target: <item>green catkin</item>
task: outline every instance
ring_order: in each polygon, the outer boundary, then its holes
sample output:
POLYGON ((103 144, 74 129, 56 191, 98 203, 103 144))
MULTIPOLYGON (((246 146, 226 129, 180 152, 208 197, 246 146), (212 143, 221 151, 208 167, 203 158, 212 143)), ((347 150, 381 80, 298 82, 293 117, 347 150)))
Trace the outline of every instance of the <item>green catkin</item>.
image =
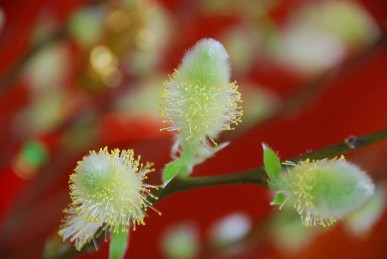
POLYGON ((98 229, 103 226, 108 228, 112 232, 127 232, 130 224, 135 229, 136 225, 144 225, 145 212, 151 205, 147 200, 148 196, 154 197, 150 192, 150 188, 157 188, 156 186, 145 184, 146 175, 154 170, 151 163, 140 164, 140 156, 135 160, 133 150, 125 150, 121 151, 116 149, 110 152, 105 148, 97 152, 91 151, 89 155, 84 157, 82 161, 79 161, 74 173, 70 177, 70 194, 72 202, 69 207, 64 211, 66 214, 64 222, 59 233, 65 239, 69 238, 74 241, 77 249, 81 249, 83 245, 91 240, 98 229))
POLYGON ((222 130, 231 130, 236 125, 240 123, 243 112, 241 105, 241 96, 238 90, 238 86, 233 82, 229 82, 230 74, 230 70, 228 62, 228 55, 222 44, 213 39, 202 39, 189 51, 185 55, 180 66, 170 77, 164 84, 164 88, 162 92, 161 115, 166 123, 171 125, 163 130, 177 131, 176 140, 178 145, 184 142, 207 144, 207 136, 213 143, 222 130))
POLYGON ((270 183, 270 188, 284 194, 287 200, 293 201, 294 205, 301 217, 302 221, 305 226, 313 226, 317 225, 328 226, 332 225, 336 220, 344 217, 363 206, 373 194, 375 188, 373 183, 367 174, 358 167, 348 162, 343 158, 329 160, 325 159, 316 161, 303 161, 296 165, 289 167, 286 172, 281 174, 276 181, 270 183))

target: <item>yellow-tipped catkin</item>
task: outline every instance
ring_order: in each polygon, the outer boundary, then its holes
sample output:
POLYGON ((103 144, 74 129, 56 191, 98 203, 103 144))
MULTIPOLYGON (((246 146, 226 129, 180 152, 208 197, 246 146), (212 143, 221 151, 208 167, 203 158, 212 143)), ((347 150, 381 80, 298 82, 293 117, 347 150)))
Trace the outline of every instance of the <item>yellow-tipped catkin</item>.
POLYGON ((162 94, 161 115, 170 126, 164 129, 171 131, 177 131, 177 142, 181 143, 185 141, 192 143, 207 143, 207 137, 214 142, 218 135, 223 130, 231 130, 234 126, 241 122, 242 111, 241 102, 241 96, 238 90, 238 86, 233 82, 229 82, 230 76, 230 70, 228 62, 228 55, 222 44, 213 39, 202 39, 189 51, 185 55, 179 67, 164 84, 164 88, 162 94))
POLYGON ((93 151, 81 161, 79 161, 74 173, 70 177, 70 192, 72 203, 69 209, 64 211, 67 215, 59 233, 66 239, 71 237, 71 241, 75 240, 77 249, 81 249, 84 244, 91 240, 96 231, 102 226, 106 227, 113 232, 127 232, 130 224, 134 228, 139 224, 143 225, 146 209, 151 206, 147 199, 148 196, 153 197, 149 189, 158 187, 144 183, 147 174, 153 171, 151 163, 140 164, 140 156, 135 160, 133 150, 126 150, 121 151, 116 149, 109 152, 106 147, 97 152, 93 151))
POLYGON ((372 181, 366 173, 358 167, 348 162, 343 158, 329 160, 325 159, 316 161, 304 161, 288 168, 286 173, 281 173, 276 181, 272 182, 270 187, 285 195, 286 199, 293 202, 305 226, 313 226, 317 225, 328 226, 333 224, 336 220, 344 217, 363 206, 374 193, 374 185, 372 181))

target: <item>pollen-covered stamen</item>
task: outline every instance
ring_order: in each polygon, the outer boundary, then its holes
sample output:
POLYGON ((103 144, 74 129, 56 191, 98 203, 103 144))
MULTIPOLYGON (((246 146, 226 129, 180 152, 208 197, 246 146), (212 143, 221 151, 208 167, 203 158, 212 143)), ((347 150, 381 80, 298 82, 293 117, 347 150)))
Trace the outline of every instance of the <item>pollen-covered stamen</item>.
POLYGON ((78 215, 76 211, 73 207, 71 207, 63 211, 67 214, 66 215, 60 230, 59 233, 63 238, 65 240, 70 238, 71 242, 75 241, 75 246, 77 250, 80 250, 84 245, 93 240, 95 246, 97 249, 97 246, 94 238, 100 228, 103 227, 101 222, 88 221, 88 220, 78 215))
POLYGON ((194 142, 197 141, 205 142, 206 136, 213 139, 217 137, 220 131, 225 130, 230 130, 234 129, 233 125, 238 125, 241 121, 242 111, 240 94, 237 90, 237 85, 234 83, 228 83, 224 85, 209 86, 203 85, 190 85, 181 81, 179 77, 179 71, 176 71, 165 84, 163 95, 163 102, 161 116, 165 119, 164 122, 172 126, 162 129, 164 130, 180 132, 185 140, 194 142))

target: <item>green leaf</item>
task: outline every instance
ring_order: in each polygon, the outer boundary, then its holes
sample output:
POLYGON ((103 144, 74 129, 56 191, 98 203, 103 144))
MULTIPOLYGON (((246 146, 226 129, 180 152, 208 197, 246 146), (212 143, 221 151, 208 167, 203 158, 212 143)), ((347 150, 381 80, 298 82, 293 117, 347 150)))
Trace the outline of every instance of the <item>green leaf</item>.
POLYGON ((110 247, 109 256, 110 259, 119 259, 123 258, 127 249, 128 240, 129 232, 121 232, 117 233, 111 233, 110 247))
POLYGON ((269 204, 272 205, 282 205, 284 202, 286 198, 286 195, 282 193, 277 193, 275 197, 271 203, 269 204))
POLYGON ((262 145, 264 152, 264 157, 263 157, 265 169, 271 181, 275 181, 278 177, 279 175, 282 171, 281 165, 279 157, 275 154, 275 152, 264 144, 262 144, 262 145))
POLYGON ((209 149, 205 147, 199 146, 198 149, 196 156, 194 159, 193 167, 194 166, 202 163, 206 160, 214 155, 219 151, 228 146, 229 142, 225 142, 225 143, 218 144, 218 145, 209 149))
POLYGON ((164 187, 175 177, 178 175, 184 176, 183 177, 188 175, 188 168, 181 160, 177 159, 167 164, 165 168, 164 169, 162 178, 164 187))

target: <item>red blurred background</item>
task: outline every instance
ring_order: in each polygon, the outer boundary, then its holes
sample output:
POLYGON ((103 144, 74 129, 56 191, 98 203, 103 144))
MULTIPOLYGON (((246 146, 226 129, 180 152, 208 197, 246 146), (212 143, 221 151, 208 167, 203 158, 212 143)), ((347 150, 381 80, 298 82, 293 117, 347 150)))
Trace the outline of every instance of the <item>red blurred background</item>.
MULTIPOLYGON (((105 147, 132 148, 145 160, 154 162, 157 170, 150 178, 151 182, 160 183, 161 168, 169 161, 172 136, 158 129, 163 127, 157 114, 157 96, 163 81, 177 67, 184 52, 202 38, 212 37, 222 42, 229 51, 234 80, 238 81, 244 101, 245 121, 239 129, 222 135, 222 141, 231 141, 229 146, 195 169, 193 176, 215 175, 241 171, 262 165, 261 142, 269 143, 285 159, 341 141, 351 135, 363 135, 385 128, 387 124, 387 31, 387 4, 386 0, 358 1, 307 1, 303 0, 253 1, 246 0, 238 1, 96 1, 74 0, 64 2, 48 0, 0 2, 0 176, 3 186, 0 190, 0 258, 40 258, 49 245, 60 248, 61 238, 56 234, 62 217, 62 210, 69 201, 67 181, 77 161, 90 150, 105 147)), ((362 239, 347 233, 343 224, 337 224, 334 228, 319 234, 299 249, 291 251, 282 248, 270 233, 272 219, 279 211, 269 206, 270 194, 265 188, 252 185, 235 185, 200 189, 174 194, 154 206, 164 214, 160 217, 151 211, 145 225, 131 234, 127 258, 165 258, 160 242, 166 230, 186 222, 196 227, 199 247, 198 258, 387 258, 385 234, 387 230, 387 216, 385 211, 362 239), (247 215, 255 232, 241 249, 229 256, 214 251, 209 244, 209 230, 218 220, 233 213, 247 215)), ((368 171, 379 187, 385 184, 387 142, 383 141, 372 146, 354 152, 347 157, 368 171)), ((79 257, 107 258, 108 244, 102 242, 98 251, 83 252, 79 257)))

